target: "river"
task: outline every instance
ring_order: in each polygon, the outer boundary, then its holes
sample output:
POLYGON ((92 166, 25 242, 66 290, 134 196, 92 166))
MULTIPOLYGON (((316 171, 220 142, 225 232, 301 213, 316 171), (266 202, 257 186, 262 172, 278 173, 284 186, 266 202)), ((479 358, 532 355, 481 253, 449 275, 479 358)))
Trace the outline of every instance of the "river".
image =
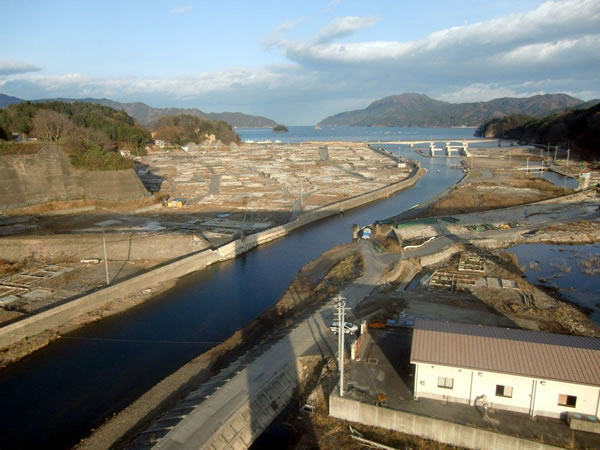
MULTIPOLYGON (((308 262, 333 246, 351 241, 351 224, 363 225, 401 212, 438 194, 457 181, 463 174, 454 168, 456 160, 422 158, 410 149, 388 146, 392 150, 412 159, 419 159, 428 172, 415 186, 386 199, 307 226, 283 238, 257 248, 234 260, 217 264, 180 280, 174 288, 128 311, 87 326, 68 335, 22 361, 0 371, 0 448, 25 448, 40 447, 65 448, 73 445, 113 414, 125 407, 158 382, 198 355, 225 339, 277 301, 300 269, 308 262)), ((445 129, 451 138, 471 137, 473 129, 445 129)), ((377 140, 387 138, 387 134, 380 134, 377 140)), ((414 139, 429 137, 412 135, 414 139)), ((439 128, 430 132, 443 133, 439 128)))

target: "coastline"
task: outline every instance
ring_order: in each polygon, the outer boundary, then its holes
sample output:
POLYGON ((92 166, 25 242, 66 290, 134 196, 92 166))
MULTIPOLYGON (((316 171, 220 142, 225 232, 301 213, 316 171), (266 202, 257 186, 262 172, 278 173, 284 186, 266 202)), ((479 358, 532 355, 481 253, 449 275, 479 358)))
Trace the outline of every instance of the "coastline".
MULTIPOLYGON (((413 166, 411 173, 406 179, 390 185, 314 209, 299 216, 291 222, 240 238, 216 248, 211 248, 183 256, 139 275, 12 323, 0 328, 0 351, 6 355, 2 363, 3 367, 13 363, 44 347, 64 334, 113 314, 120 313, 145 301, 173 286, 176 280, 190 273, 201 270, 215 263, 232 259, 260 245, 282 237, 303 226, 340 213, 381 199, 414 185, 426 172, 416 161, 409 161, 413 166)), ((397 159, 394 155, 386 154, 390 158, 397 159)))

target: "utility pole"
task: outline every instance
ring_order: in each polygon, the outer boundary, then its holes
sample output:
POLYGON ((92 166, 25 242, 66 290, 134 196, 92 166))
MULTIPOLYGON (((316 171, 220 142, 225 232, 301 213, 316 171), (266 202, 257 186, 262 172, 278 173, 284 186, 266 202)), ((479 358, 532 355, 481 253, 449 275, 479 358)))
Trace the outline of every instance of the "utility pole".
POLYGON ((110 283, 109 272, 108 267, 107 250, 105 238, 104 227, 102 228, 103 238, 104 258, 105 262, 106 278, 106 284, 109 285, 110 283))
POLYGON ((344 342, 345 320, 345 311, 346 307, 345 298, 338 294, 337 299, 336 297, 338 311, 336 312, 338 327, 338 362, 340 375, 339 386, 339 393, 340 397, 343 397, 344 389, 344 342))
POLYGON ((570 148, 569 149, 568 147, 567 152, 567 160, 566 165, 568 168, 569 164, 570 148))
POLYGON ((556 163, 557 155, 557 151, 558 145, 556 145, 555 147, 554 160, 555 165, 556 163))

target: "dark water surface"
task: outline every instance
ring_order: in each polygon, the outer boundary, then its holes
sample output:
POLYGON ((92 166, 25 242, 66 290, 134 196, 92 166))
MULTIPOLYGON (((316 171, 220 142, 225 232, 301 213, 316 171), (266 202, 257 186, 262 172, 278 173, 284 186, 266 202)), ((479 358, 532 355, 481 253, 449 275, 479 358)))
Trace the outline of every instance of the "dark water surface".
POLYGON ((528 281, 532 283, 555 287, 565 299, 582 307, 590 313, 590 317, 596 324, 600 325, 600 244, 586 245, 558 245, 536 244, 521 244, 506 250, 516 254, 528 281))

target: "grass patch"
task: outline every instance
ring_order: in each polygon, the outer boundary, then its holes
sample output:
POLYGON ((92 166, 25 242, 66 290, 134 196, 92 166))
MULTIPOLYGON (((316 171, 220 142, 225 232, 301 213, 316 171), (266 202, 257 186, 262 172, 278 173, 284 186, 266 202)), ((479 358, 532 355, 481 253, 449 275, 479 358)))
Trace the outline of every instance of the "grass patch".
POLYGON ((18 142, 4 141, 0 140, 0 155, 12 155, 31 154, 35 154, 41 149, 42 145, 36 142, 18 142))
POLYGON ((119 170, 132 169, 134 166, 134 161, 122 157, 119 153, 106 150, 97 146, 92 146, 84 151, 73 151, 69 153, 70 159, 73 166, 81 169, 106 171, 111 170, 119 170))

